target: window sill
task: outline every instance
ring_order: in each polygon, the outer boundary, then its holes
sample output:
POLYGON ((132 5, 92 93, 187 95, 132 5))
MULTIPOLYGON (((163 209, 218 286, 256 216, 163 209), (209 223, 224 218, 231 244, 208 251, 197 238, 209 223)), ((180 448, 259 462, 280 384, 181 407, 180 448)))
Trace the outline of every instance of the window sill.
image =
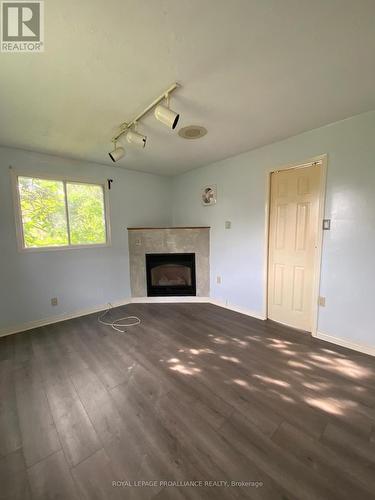
POLYGON ((104 244, 97 244, 75 245, 71 245, 51 247, 35 247, 25 248, 23 247, 18 249, 20 253, 37 253, 41 252, 60 251, 72 250, 89 249, 107 248, 111 247, 111 243, 104 244))

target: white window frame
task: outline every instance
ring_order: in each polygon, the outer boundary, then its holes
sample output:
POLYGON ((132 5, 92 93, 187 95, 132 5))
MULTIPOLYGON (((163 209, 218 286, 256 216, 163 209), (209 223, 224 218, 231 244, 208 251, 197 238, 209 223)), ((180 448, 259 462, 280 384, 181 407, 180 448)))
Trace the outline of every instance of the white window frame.
MULTIPOLYGON (((37 252, 56 251, 103 248, 111 246, 110 209, 109 202, 109 195, 106 181, 91 180, 79 178, 72 176, 66 176, 50 174, 16 170, 11 167, 10 169, 14 207, 16 233, 18 250, 21 252, 37 252), (18 182, 18 177, 25 177, 38 179, 59 181, 64 183, 65 198, 66 196, 66 187, 67 183, 80 184, 87 184, 101 186, 103 190, 104 206, 105 215, 106 243, 101 243, 74 245, 70 244, 57 246, 33 247, 25 247, 23 228, 21 204, 18 182)), ((69 221, 67 212, 67 223, 68 237, 70 240, 69 231, 69 221)), ((67 208, 67 198, 66 200, 66 210, 67 208)))

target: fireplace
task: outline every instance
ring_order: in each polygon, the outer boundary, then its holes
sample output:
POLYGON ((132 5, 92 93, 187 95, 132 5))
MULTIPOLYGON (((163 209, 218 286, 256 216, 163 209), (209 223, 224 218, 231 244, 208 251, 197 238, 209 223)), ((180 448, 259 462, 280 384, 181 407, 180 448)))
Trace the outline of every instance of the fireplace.
POLYGON ((159 254, 146 254, 147 296, 196 296, 195 253, 161 253, 159 254))

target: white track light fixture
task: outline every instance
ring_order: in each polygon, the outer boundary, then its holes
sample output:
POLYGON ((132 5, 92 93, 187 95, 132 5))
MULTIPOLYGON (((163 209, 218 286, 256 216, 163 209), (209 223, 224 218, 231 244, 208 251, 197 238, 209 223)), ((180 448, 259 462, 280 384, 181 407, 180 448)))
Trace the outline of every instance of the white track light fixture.
POLYGON ((129 130, 127 133, 126 137, 128 142, 134 144, 143 148, 145 147, 147 139, 147 137, 140 134, 136 131, 129 130))
POLYGON ((116 162, 125 156, 125 152, 124 148, 120 147, 116 147, 116 142, 114 142, 114 150, 109 153, 109 155, 111 159, 113 162, 116 162))
POLYGON ((173 130, 175 129, 179 120, 179 114, 169 108, 169 102, 170 96, 176 89, 180 87, 179 83, 174 83, 161 95, 157 98, 131 121, 122 123, 117 134, 111 139, 115 146, 112 152, 109 153, 110 158, 115 162, 121 159, 125 154, 124 148, 120 147, 116 147, 116 144, 120 137, 126 134, 128 142, 145 148, 147 137, 140 134, 136 131, 137 122, 151 111, 154 110, 155 117, 164 124, 173 130), (166 106, 159 104, 166 99, 166 106))
POLYGON ((157 120, 158 120, 173 130, 175 129, 179 120, 179 114, 175 112, 169 108, 169 94, 166 98, 167 102, 167 107, 162 105, 158 105, 155 109, 154 114, 157 120))

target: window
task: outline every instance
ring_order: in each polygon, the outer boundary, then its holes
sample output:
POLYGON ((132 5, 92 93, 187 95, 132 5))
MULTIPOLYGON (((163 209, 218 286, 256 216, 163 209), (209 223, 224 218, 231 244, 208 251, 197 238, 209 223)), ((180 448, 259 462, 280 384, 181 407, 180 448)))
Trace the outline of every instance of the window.
POLYGON ((23 249, 54 248, 68 248, 82 246, 106 245, 108 241, 108 228, 104 186, 99 184, 93 184, 62 180, 55 180, 44 178, 24 176, 18 175, 17 180, 17 190, 20 242, 23 249))

